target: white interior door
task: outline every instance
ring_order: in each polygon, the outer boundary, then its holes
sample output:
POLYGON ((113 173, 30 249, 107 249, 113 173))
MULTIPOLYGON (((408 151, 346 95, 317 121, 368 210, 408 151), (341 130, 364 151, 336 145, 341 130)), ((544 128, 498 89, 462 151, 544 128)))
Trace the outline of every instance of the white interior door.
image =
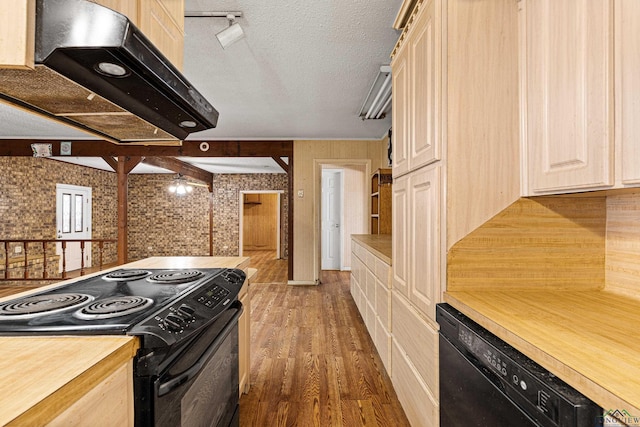
POLYGON ((342 171, 333 169, 323 169, 322 174, 321 229, 322 239, 321 243, 322 249, 322 255, 321 268, 324 270, 341 270, 341 237, 342 229, 341 225, 342 209, 342 171))
MULTIPOLYGON (((92 233, 91 215, 92 197, 92 191, 90 187, 85 187, 62 184, 56 184, 56 207, 57 239, 63 240, 91 239, 92 233)), ((66 244, 65 259, 65 271, 71 271, 81 269, 81 261, 83 256, 80 243, 78 242, 70 242, 66 244)), ((91 243, 86 243, 84 250, 84 267, 91 267, 91 243)), ((60 257, 60 271, 62 271, 62 245, 57 243, 57 252, 60 257)))

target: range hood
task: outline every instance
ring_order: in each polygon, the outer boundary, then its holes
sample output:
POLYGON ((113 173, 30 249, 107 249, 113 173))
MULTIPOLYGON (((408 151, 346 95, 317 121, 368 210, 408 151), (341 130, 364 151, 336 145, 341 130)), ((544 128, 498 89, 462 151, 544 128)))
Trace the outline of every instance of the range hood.
POLYGON ((118 143, 180 142, 191 133, 215 127, 218 119, 218 112, 125 16, 103 6, 84 0, 36 0, 35 70, 0 69, 0 98, 10 103, 86 131, 107 140, 118 143))

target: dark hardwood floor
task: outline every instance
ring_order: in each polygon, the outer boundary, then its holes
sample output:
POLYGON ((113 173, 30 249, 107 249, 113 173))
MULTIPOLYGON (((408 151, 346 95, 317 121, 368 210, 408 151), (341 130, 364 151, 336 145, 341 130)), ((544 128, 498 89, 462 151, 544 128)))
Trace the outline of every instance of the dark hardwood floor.
POLYGON ((252 283, 287 283, 287 273, 288 263, 287 259, 276 259, 276 252, 267 250, 263 251, 248 251, 243 251, 243 256, 247 256, 251 258, 250 267, 258 269, 257 275, 252 281, 252 283))
MULTIPOLYGON (((255 283, 251 288, 251 365, 250 392, 242 396, 240 402, 240 426, 392 426, 396 427, 409 426, 408 422, 349 291, 349 272, 324 272, 321 286, 292 286, 284 283, 255 283)), ((251 266, 260 270, 263 261, 252 258, 251 266)), ((266 269, 273 269, 272 260, 266 259, 266 269)), ((282 268, 286 274, 286 261, 282 268)))

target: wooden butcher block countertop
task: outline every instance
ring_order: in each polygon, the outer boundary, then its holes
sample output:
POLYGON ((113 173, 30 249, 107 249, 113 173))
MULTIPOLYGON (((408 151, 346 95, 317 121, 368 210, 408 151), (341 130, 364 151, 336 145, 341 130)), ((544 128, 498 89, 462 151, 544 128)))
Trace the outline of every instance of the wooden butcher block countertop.
POLYGON ((107 377, 123 364, 133 358, 138 348, 138 338, 124 336, 112 337, 0 337, 0 425, 31 426, 43 425, 47 423, 107 377))
POLYGON ((624 410, 635 416, 640 416, 640 300, 622 296, 608 291, 484 291, 454 291, 445 293, 445 301, 568 383, 601 406, 606 410, 624 410))
MULTIPOLYGON (((44 425, 59 412, 58 408, 65 409, 112 373, 121 365, 134 357, 139 346, 137 338, 126 336, 61 337, 51 336, 31 337, 0 337, 0 425, 44 425)), ((95 274, 103 274, 107 271, 125 268, 233 268, 248 269, 249 257, 153 257, 112 268, 95 274)), ((0 299, 7 300, 87 278, 88 275, 0 299)))
POLYGON ((369 234, 370 235, 351 235, 352 239, 365 246, 373 253, 388 264, 392 266, 392 236, 389 234, 377 234, 373 235, 369 234))
POLYGON ((178 268, 236 268, 244 270, 248 269, 250 257, 210 257, 206 256, 198 257, 178 256, 180 257, 153 257, 129 263, 117 268, 165 268, 169 269, 178 268))

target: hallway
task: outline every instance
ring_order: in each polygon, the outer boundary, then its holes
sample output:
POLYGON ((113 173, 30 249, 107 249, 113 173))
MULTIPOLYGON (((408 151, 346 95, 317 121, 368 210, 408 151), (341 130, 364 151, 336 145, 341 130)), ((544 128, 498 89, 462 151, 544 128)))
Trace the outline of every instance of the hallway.
MULTIPOLYGON (((240 420, 242 426, 409 426, 408 422, 349 291, 349 272, 323 272, 321 286, 291 286, 284 283, 254 283, 251 288, 251 388, 249 394, 242 396, 240 402, 240 420)), ((252 258, 251 267, 274 271, 275 260, 252 258)))

